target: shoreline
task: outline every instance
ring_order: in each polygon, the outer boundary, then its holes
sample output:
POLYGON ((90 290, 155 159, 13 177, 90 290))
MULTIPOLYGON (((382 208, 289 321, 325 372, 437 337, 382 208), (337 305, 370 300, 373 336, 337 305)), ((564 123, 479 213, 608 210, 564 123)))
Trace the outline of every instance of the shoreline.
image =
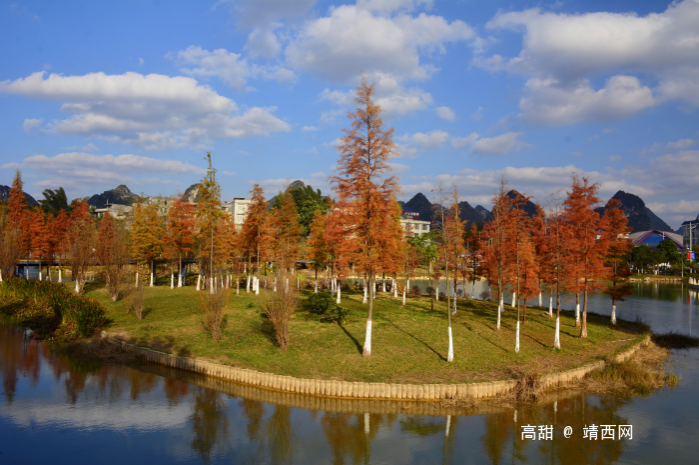
MULTIPOLYGON (((112 337, 103 330, 100 337, 117 346, 152 363, 199 374, 208 378, 213 378, 272 391, 308 396, 339 399, 397 401, 422 401, 433 402, 463 399, 486 399, 506 394, 514 390, 520 381, 516 379, 464 384, 397 384, 354 382, 318 379, 305 379, 224 365, 204 360, 178 356, 127 343, 112 337)), ((547 374, 540 377, 541 391, 563 388, 591 372, 605 369, 608 362, 601 360, 575 368, 547 374)), ((651 340, 648 333, 643 339, 628 349, 614 356, 613 362, 618 363, 629 359, 642 346, 651 340)))

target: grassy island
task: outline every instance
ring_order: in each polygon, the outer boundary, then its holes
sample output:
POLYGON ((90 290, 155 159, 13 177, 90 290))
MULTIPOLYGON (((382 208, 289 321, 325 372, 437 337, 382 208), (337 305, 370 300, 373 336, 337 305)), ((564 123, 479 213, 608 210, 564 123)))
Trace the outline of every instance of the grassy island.
MULTIPOLYGON (((285 353, 278 350, 269 321, 263 314, 261 297, 241 291, 239 297, 232 293, 220 342, 215 342, 203 328, 201 296, 191 287, 176 288, 162 287, 146 288, 143 320, 127 312, 123 301, 112 302, 105 288, 95 285, 87 289, 86 297, 102 302, 107 309, 108 324, 105 328, 111 335, 131 343, 177 355, 202 358, 234 366, 296 377, 352 381, 398 383, 468 383, 520 377, 523 372, 554 372, 580 366, 626 349, 642 339, 647 329, 645 325, 621 321, 613 328, 609 323, 609 318, 592 314, 588 315, 589 335, 587 339, 577 338, 581 329, 574 327, 573 312, 561 312, 561 351, 552 349, 555 320, 542 315, 545 309, 529 307, 527 324, 522 326, 520 354, 514 354, 516 310, 506 304, 501 331, 495 331, 496 302, 460 299, 457 315, 453 317, 455 362, 446 363, 447 342, 446 301, 435 302, 435 310, 431 311, 429 297, 411 298, 404 309, 390 294, 377 293, 375 304, 373 354, 368 358, 361 357, 361 347, 364 337, 366 310, 361 293, 343 292, 342 305, 351 310, 344 324, 324 322, 301 306, 291 319, 289 348, 285 353)), ((302 305, 312 291, 299 291, 302 305)))

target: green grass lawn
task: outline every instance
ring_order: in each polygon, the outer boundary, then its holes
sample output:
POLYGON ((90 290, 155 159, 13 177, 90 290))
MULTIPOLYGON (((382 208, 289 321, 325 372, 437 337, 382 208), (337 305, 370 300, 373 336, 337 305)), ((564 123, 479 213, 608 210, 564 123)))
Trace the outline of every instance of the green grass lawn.
MULTIPOLYGON (((612 328, 607 317, 588 315, 588 339, 579 339, 572 312, 561 312, 561 351, 552 350, 555 320, 541 315, 543 309, 529 307, 527 324, 522 326, 520 354, 514 354, 516 311, 506 304, 501 331, 496 331, 496 304, 488 301, 459 300, 458 315, 452 319, 455 359, 453 363, 446 362, 448 344, 446 301, 437 302, 432 312, 428 297, 410 298, 405 308, 390 294, 378 293, 375 305, 371 358, 360 356, 366 325, 367 306, 361 303, 362 294, 343 291, 343 305, 351 310, 349 318, 343 325, 319 321, 317 316, 299 308, 291 320, 289 349, 283 353, 277 348, 269 321, 263 316, 261 297, 241 291, 241 296, 231 293, 222 340, 216 343, 203 328, 201 298, 192 286, 171 290, 168 285, 145 289, 144 319, 138 320, 133 313, 126 313, 123 301, 111 302, 104 287, 92 284, 87 290, 87 297, 99 300, 105 304, 110 322, 104 330, 129 342, 174 354, 203 358, 230 365, 303 378, 318 378, 351 381, 402 383, 468 383, 517 377, 522 371, 537 370, 542 373, 576 367, 629 347, 641 339, 646 328, 638 324, 623 322, 612 328)), ((301 303, 311 291, 300 291, 301 303)))

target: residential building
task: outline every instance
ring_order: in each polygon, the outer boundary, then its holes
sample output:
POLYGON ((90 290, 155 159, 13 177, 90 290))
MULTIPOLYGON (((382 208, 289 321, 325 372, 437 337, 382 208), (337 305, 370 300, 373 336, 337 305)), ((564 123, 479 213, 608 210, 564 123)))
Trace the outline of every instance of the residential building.
POLYGON ((430 232, 430 228, 431 224, 430 221, 425 221, 419 220, 419 213, 410 211, 411 210, 405 210, 402 214, 400 219, 400 223, 407 233, 408 229, 413 235, 417 235, 430 232))
POLYGON ((107 212, 116 219, 123 220, 128 218, 132 213, 133 209, 131 206, 116 204, 106 204, 105 208, 101 208, 95 209, 93 214, 97 217, 102 218, 107 212))
POLYGON ((247 215, 248 210, 250 205, 252 201, 241 198, 234 198, 233 201, 223 203, 222 210, 223 210, 230 214, 234 222, 236 229, 238 230, 242 229, 243 224, 247 215))

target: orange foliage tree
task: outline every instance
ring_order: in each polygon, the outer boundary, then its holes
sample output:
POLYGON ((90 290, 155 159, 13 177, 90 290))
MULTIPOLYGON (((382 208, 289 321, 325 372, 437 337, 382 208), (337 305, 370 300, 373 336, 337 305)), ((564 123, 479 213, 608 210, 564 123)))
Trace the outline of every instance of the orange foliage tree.
POLYGON ((193 253, 195 238, 195 221, 194 212, 195 206, 186 200, 184 195, 177 195, 168 212, 165 241, 165 250, 168 258, 178 260, 178 287, 182 287, 182 258, 192 254, 193 253))
POLYGON ((367 274, 370 290, 365 341, 363 351, 364 356, 371 356, 371 335, 373 311, 375 274, 383 267, 381 259, 385 242, 382 238, 390 228, 391 221, 395 221, 394 210, 394 199, 398 189, 395 177, 384 177, 384 174, 391 171, 388 161, 395 148, 393 141, 393 128, 384 131, 381 116, 381 108, 373 102, 374 89, 363 76, 361 85, 357 87, 357 95, 355 101, 359 106, 354 113, 350 112, 348 116, 351 121, 351 130, 343 129, 345 134, 339 147, 340 157, 337 170, 338 175, 331 178, 333 189, 338 195, 336 209, 344 218, 343 224, 347 235, 351 241, 350 251, 353 261, 359 270, 367 274))
MULTIPOLYGON (((575 173, 572 177, 573 183, 564 204, 566 219, 572 233, 572 244, 574 252, 570 257, 574 266, 573 273, 576 279, 574 287, 577 295, 583 294, 583 307, 580 337, 587 338, 587 317, 588 293, 600 291, 604 286, 601 280, 605 273, 604 260, 609 243, 607 235, 601 234, 598 240, 598 235, 601 231, 601 220, 599 214, 594 211, 599 202, 597 195, 598 184, 589 184, 589 180, 585 177, 580 178, 575 173)), ((579 307, 576 303, 576 325, 578 319, 577 315, 579 307)))
POLYGON ((255 258, 256 266, 256 270, 259 277, 261 256, 265 253, 264 248, 265 238, 266 232, 265 228, 267 213, 267 206, 266 201, 263 195, 263 189, 256 183, 251 192, 251 199, 239 238, 240 250, 247 258, 249 272, 253 257, 255 258))
POLYGON ((132 249, 134 258, 138 261, 150 262, 150 286, 153 287, 154 275, 154 261, 163 251, 163 243, 164 231, 162 222, 154 205, 148 204, 135 204, 133 211, 133 221, 131 227, 132 249))
POLYGON ((326 215, 320 210, 316 210, 313 220, 310 227, 310 234, 307 245, 307 258, 312 262, 315 273, 315 288, 314 292, 318 293, 318 270, 327 266, 329 256, 328 245, 325 236, 325 227, 326 215))
POLYGON ((604 233, 607 238, 609 245, 605 259, 605 263, 608 268, 608 286, 604 292, 610 296, 612 303, 611 323, 616 325, 616 301, 623 301, 626 296, 631 295, 633 291, 628 281, 631 272, 624 257, 634 247, 627 236, 631 229, 628 225, 628 221, 620 208, 621 202, 616 199, 612 199, 605 209, 602 221, 604 233))

